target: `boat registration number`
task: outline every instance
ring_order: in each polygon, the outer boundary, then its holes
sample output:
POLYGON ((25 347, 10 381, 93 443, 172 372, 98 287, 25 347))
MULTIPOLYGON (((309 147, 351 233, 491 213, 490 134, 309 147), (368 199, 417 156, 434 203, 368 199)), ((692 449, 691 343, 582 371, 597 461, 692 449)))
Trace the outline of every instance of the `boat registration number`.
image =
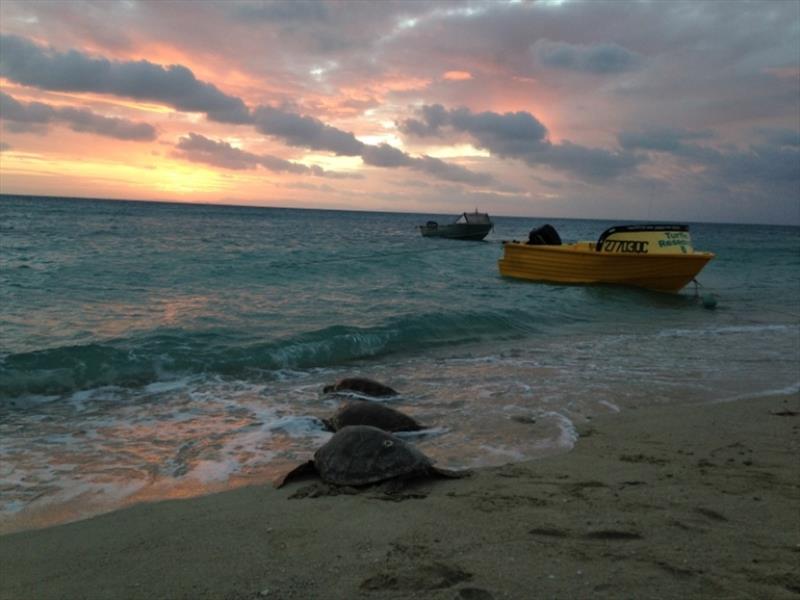
POLYGON ((614 239, 610 240, 606 240, 603 244, 603 251, 613 253, 647 253, 649 242, 647 241, 633 240, 623 240, 614 239))

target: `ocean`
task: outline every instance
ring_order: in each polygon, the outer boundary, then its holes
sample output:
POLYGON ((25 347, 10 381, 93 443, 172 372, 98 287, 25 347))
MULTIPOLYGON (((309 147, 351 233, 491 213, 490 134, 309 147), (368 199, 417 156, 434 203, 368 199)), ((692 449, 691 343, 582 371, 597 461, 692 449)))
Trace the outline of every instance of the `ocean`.
POLYGON ((495 228, 484 243, 422 238, 414 227, 442 215, 333 211, 26 197, 0 195, 0 533, 76 520, 139 502, 188 497, 266 481, 310 456, 328 437, 318 418, 332 414, 343 398, 322 393, 323 386, 346 376, 367 376, 396 388, 401 395, 388 401, 430 427, 409 438, 442 467, 471 468, 533 459, 570 450, 581 426, 597 416, 662 404, 721 402, 770 394, 796 394, 800 388, 800 227, 691 223, 694 247, 718 255, 699 275, 700 293, 716 295, 716 309, 705 308, 691 285, 676 296, 617 286, 568 286, 530 283, 500 278, 497 267, 504 239, 526 239, 530 229, 550 222, 565 240, 594 239, 614 221, 494 217, 495 228))

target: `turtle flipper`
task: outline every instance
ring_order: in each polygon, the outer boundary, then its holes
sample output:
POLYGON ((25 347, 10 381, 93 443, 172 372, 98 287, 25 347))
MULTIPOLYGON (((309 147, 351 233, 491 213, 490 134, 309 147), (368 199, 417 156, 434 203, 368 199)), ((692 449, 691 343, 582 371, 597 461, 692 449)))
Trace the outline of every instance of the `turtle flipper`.
POLYGON ((275 488, 279 488, 286 484, 289 480, 303 475, 315 473, 317 472, 313 461, 309 460, 286 472, 273 480, 273 485, 275 488))

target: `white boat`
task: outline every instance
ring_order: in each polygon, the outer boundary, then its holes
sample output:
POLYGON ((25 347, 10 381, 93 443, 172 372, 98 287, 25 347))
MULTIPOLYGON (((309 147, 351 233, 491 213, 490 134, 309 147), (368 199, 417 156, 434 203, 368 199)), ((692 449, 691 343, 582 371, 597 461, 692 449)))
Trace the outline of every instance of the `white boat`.
POLYGON ((486 237, 493 227, 492 221, 487 213, 479 213, 476 208, 475 212, 469 213, 465 212, 453 223, 441 225, 434 221, 429 221, 424 225, 418 226, 423 237, 440 237, 452 239, 457 239, 478 241, 482 240, 486 237))

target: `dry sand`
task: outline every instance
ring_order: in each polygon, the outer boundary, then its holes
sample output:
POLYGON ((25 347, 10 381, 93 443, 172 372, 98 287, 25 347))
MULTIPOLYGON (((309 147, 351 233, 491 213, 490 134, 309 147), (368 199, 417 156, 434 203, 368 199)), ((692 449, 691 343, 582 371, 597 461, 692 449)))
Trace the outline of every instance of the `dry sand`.
POLYGON ((360 599, 415 598, 479 600, 509 598, 800 598, 800 397, 792 395, 711 405, 643 408, 592 421, 572 452, 537 461, 484 470, 467 479, 428 481, 389 496, 380 487, 332 496, 311 479, 276 490, 263 485, 200 498, 143 505, 76 523, 0 537, 0 598, 18 600, 59 598, 158 599, 360 599))

